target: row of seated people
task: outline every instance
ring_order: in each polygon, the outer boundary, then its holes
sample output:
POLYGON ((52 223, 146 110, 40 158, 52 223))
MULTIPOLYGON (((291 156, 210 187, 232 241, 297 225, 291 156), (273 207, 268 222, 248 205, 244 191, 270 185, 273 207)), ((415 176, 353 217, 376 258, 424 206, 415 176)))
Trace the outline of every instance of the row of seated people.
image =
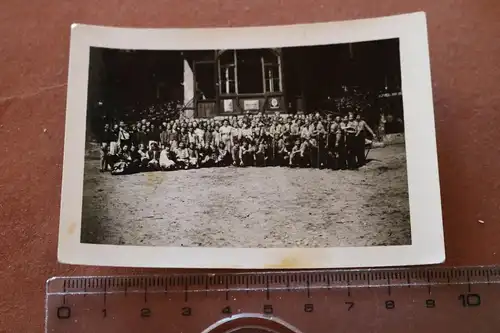
POLYGON ((314 138, 307 140, 302 138, 294 140, 279 140, 271 142, 264 140, 241 140, 233 143, 231 147, 222 141, 216 146, 208 143, 204 146, 194 143, 186 144, 182 141, 173 146, 169 144, 163 145, 153 141, 147 147, 142 144, 129 146, 124 144, 115 155, 110 154, 108 145, 104 142, 101 148, 101 171, 103 172, 111 170, 111 174, 127 174, 146 171, 164 171, 182 169, 213 167, 237 166, 241 167, 252 166, 262 167, 271 166, 305 167, 339 169, 356 168, 356 153, 354 149, 350 150, 340 149, 343 145, 334 144, 330 145, 319 142, 314 138))

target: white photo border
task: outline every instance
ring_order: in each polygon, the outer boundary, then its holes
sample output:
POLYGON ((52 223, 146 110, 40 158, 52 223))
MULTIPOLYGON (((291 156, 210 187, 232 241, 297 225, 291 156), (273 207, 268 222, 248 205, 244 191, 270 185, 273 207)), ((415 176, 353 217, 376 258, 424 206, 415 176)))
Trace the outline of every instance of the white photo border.
POLYGON ((148 29, 106 27, 72 24, 71 35, 65 137, 58 252, 58 260, 63 263, 74 264, 114 266, 188 268, 278 269, 317 268, 344 268, 413 265, 443 263, 445 256, 433 104, 426 16, 421 12, 396 16, 350 21, 279 26, 232 28, 148 29), (315 248, 228 248, 108 245, 80 243, 86 130, 87 99, 90 47, 129 49, 174 50, 232 49, 265 48, 334 44, 386 39, 399 38, 403 98, 412 245, 396 246, 315 248))

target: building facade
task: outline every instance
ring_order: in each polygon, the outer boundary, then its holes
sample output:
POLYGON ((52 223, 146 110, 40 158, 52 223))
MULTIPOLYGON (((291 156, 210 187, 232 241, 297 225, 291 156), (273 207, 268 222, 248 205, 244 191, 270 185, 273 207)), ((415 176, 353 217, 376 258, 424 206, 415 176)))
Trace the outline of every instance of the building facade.
POLYGON ((88 108, 94 110, 97 118, 104 114, 110 119, 143 117, 152 110, 159 115, 168 113, 170 104, 184 116, 204 118, 209 117, 239 115, 246 113, 287 113, 337 112, 343 114, 350 110, 366 110, 366 114, 377 114, 382 109, 393 109, 384 113, 402 113, 400 60, 398 39, 360 43, 260 49, 216 50, 126 50, 99 48, 91 48, 89 75, 88 108), (387 94, 398 94, 392 97, 387 94))
POLYGON ((207 117, 236 115, 248 112, 254 113, 261 112, 288 112, 289 101, 286 92, 286 87, 284 75, 283 53, 282 49, 247 49, 245 50, 219 50, 183 52, 184 60, 184 95, 185 115, 189 117, 207 117))

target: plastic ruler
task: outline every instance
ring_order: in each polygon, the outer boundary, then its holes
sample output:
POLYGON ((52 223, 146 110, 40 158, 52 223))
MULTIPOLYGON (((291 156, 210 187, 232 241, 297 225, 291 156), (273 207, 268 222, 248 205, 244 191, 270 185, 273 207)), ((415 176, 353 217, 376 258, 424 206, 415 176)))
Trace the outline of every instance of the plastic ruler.
POLYGON ((153 276, 66 277, 56 277, 47 281, 46 294, 46 332, 67 333, 141 332, 156 333, 163 332, 182 333, 270 333, 387 332, 500 332, 500 267, 448 268, 434 267, 430 268, 413 268, 353 270, 284 271, 153 276))

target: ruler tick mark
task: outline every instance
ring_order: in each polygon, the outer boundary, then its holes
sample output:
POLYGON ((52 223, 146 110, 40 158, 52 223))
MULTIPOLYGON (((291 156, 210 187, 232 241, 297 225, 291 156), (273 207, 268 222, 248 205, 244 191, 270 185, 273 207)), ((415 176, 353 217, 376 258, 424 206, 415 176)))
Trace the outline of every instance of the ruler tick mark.
POLYGON ((350 282, 350 277, 348 273, 347 278, 347 289, 348 297, 351 297, 350 282))
POLYGON ((429 271, 427 271, 427 287, 428 293, 430 296, 431 292, 431 288, 430 277, 429 271))
POLYGON ((107 294, 107 287, 105 282, 104 286, 103 301, 104 308, 106 308, 107 294))
POLYGON ((270 295, 269 284, 268 278, 266 275, 266 299, 268 300, 270 299, 270 295))
POLYGON ((63 304, 66 304, 66 280, 64 280, 63 283, 63 293, 64 291, 63 300, 63 304))
POLYGON ((226 288, 225 296, 226 302, 229 298, 229 291, 228 280, 226 277, 225 289, 226 288))

